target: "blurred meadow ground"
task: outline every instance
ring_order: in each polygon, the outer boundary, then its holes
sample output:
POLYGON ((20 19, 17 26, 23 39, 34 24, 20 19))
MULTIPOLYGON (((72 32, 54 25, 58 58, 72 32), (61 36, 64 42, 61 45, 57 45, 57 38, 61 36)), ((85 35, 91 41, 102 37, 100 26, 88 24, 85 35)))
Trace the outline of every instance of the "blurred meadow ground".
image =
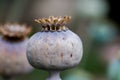
MULTIPOLYGON (((0 25, 7 23, 12 23, 27 24, 27 25, 32 27, 33 28, 32 32, 29 36, 29 37, 40 30, 40 25, 34 22, 34 19, 43 18, 41 17, 58 16, 63 16, 68 15, 72 16, 72 19, 68 25, 69 29, 79 35, 82 40, 84 48, 84 54, 82 60, 79 65, 75 68, 63 71, 61 74, 62 79, 65 80, 120 80, 119 75, 120 77, 120 71, 117 67, 118 70, 112 74, 111 74, 113 70, 117 68, 112 66, 116 66, 120 67, 119 63, 120 64, 119 60, 120 56, 117 55, 119 55, 120 45, 120 37, 119 39, 120 33, 120 29, 119 25, 120 21, 119 7, 117 3, 119 3, 117 1, 109 0, 0 0, 0 25), (118 60, 118 64, 111 64, 114 60, 118 60), (113 75, 112 78, 108 75, 113 75)), ((18 77, 17 80, 45 80, 45 79, 48 75, 47 71, 35 69, 34 71, 28 74, 18 77)), ((0 80, 2 80, 1 76, 0 80)))

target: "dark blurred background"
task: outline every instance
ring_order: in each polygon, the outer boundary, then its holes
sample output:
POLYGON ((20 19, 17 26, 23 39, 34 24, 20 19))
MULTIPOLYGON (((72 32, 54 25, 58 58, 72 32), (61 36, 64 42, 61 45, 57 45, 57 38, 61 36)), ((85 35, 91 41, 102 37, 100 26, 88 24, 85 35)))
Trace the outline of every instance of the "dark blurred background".
MULTIPOLYGON (((120 45, 119 44, 120 40, 119 35, 120 37, 120 26, 119 28, 120 22, 120 13, 119 9, 120 5, 119 4, 119 0, 118 1, 110 0, 0 0, 0 24, 4 24, 8 22, 10 23, 14 23, 16 22, 22 24, 26 24, 33 27, 33 31, 32 31, 31 35, 39 31, 40 27, 37 23, 34 22, 34 19, 36 19, 44 17, 48 17, 52 15, 55 16, 63 16, 68 15, 72 16, 72 21, 67 25, 72 31, 76 33, 81 37, 84 47, 84 54, 82 60, 78 66, 76 68, 68 70, 62 72, 61 77, 65 80, 116 80, 120 80, 120 78, 116 79, 109 79, 109 69, 108 69, 113 60, 118 60, 120 56, 116 56, 119 54, 120 45)), ((45 79, 48 74, 46 71, 40 70, 35 69, 33 72, 23 76, 19 76, 17 80, 45 80, 45 79)), ((117 65, 113 64, 113 65, 118 66, 120 65, 117 65)), ((115 72, 115 74, 118 73, 119 72, 115 72)), ((112 68, 113 70, 114 72, 114 68, 112 68)), ((120 70, 116 70, 119 71, 120 73, 120 70)))

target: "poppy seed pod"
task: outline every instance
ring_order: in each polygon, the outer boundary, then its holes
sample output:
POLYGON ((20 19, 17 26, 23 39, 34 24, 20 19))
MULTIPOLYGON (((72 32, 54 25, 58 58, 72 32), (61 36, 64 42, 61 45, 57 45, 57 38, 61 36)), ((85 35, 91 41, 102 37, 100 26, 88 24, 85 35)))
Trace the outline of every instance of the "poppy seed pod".
POLYGON ((37 22, 41 24, 42 28, 41 32, 38 32, 32 36, 29 40, 27 47, 27 56, 28 60, 33 67, 40 69, 48 70, 50 73, 50 75, 48 79, 46 80, 61 80, 59 76, 59 71, 76 66, 77 65, 78 65, 82 57, 83 51, 82 43, 80 39, 76 34, 71 31, 65 26, 67 22, 72 18, 68 16, 62 17, 54 17, 52 16, 47 19, 48 18, 44 18, 35 20, 37 22))
POLYGON ((0 68, 0 75, 6 80, 6 79, 9 80, 13 77, 17 76, 18 75, 24 74, 29 72, 33 69, 30 64, 29 64, 27 59, 26 56, 26 45, 28 40, 27 35, 29 32, 30 34, 31 28, 26 27, 25 25, 11 24, 5 24, 7 25, 0 26, 0 30, 1 34, 0 39, 0 65, 1 63, 0 68))

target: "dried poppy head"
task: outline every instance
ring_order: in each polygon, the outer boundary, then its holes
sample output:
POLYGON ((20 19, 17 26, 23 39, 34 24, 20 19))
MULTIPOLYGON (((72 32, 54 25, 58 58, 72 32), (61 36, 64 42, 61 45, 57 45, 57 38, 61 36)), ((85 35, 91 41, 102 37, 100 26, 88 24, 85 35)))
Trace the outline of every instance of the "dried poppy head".
POLYGON ((27 36, 31 31, 31 28, 26 26, 26 25, 12 24, 7 24, 0 26, 0 31, 3 36, 12 37, 22 38, 27 36))
POLYGON ((67 16, 63 17, 54 17, 52 16, 48 18, 44 18, 36 20, 35 21, 41 24, 42 29, 43 30, 36 33, 32 36, 31 37, 28 42, 27 47, 27 58, 30 64, 34 67, 39 69, 43 69, 48 71, 50 72, 50 76, 45 80, 61 80, 60 76, 59 75, 59 71, 60 71, 74 67, 78 65, 82 58, 83 50, 82 42, 78 35, 73 32, 66 27, 67 22, 70 21, 71 17, 67 16))

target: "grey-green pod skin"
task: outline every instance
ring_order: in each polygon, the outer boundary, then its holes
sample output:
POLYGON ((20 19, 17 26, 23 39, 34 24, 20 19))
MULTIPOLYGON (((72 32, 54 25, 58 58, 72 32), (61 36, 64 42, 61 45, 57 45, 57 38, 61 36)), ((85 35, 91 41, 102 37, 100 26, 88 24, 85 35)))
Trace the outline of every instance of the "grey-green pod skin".
POLYGON ((80 61, 82 57, 83 51, 82 43, 80 39, 76 34, 69 30, 64 30, 66 31, 56 31, 50 32, 52 31, 47 31, 39 32, 33 35, 29 40, 27 46, 27 56, 28 60, 32 66, 33 66, 39 69, 52 70, 62 70, 73 67, 79 64, 80 61))

